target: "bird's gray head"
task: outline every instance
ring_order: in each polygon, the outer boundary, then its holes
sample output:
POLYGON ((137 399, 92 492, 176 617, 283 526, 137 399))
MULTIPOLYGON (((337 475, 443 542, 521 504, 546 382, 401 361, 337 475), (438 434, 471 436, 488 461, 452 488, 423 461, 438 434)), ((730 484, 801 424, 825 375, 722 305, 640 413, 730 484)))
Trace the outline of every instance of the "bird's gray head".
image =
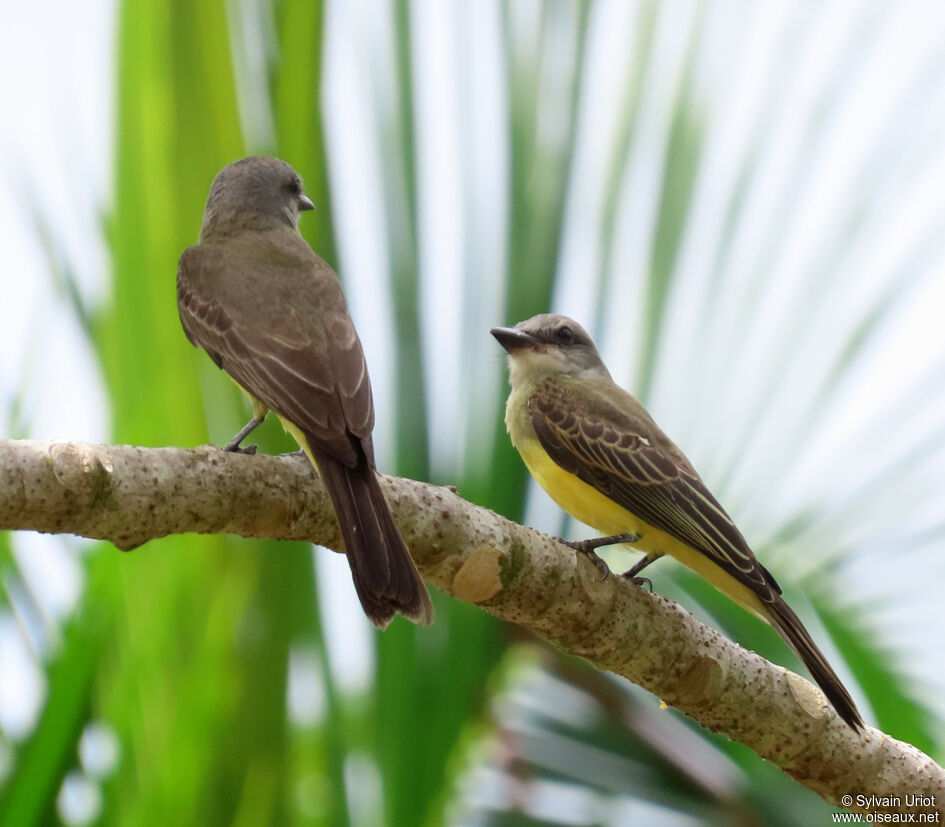
POLYGON ((591 338, 581 325, 567 316, 556 314, 540 314, 519 323, 513 328, 492 328, 491 333, 509 354, 511 381, 514 387, 521 382, 531 383, 548 377, 561 375, 585 378, 611 378, 591 338))
POLYGON ((222 169, 212 183, 205 209, 201 238, 215 234, 227 234, 244 230, 267 230, 282 227, 296 228, 300 211, 313 209, 313 202, 303 195, 301 178, 289 164, 275 157, 251 156, 235 161, 222 169))

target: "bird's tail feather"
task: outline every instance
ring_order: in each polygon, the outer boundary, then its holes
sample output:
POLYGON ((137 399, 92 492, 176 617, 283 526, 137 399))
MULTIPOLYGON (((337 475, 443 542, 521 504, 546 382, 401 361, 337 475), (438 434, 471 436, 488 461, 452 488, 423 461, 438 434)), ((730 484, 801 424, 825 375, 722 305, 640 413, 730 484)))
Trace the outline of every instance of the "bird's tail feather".
POLYGON ((330 456, 313 449, 313 457, 332 501, 344 541, 355 587, 365 613, 375 626, 384 629, 398 611, 413 622, 428 624, 433 622, 434 610, 428 593, 395 523, 376 476, 363 453, 356 467, 349 467, 330 456))
POLYGON ((770 615, 774 627, 803 663, 841 718, 854 730, 862 730, 864 723, 853 700, 825 657, 813 641, 798 617, 785 601, 778 597, 774 602, 764 604, 770 615))

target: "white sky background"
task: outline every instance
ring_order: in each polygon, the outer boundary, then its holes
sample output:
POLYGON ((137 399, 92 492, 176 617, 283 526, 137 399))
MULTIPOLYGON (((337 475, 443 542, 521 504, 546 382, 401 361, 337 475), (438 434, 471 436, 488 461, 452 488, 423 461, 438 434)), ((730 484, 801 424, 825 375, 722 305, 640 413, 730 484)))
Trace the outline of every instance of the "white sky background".
MULTIPOLYGON (((648 270, 667 133, 677 83, 694 25, 698 51, 694 93, 704 113, 704 145, 667 312, 671 331, 662 341, 649 408, 708 479, 726 480, 721 498, 758 542, 786 515, 808 504, 838 505, 839 518, 765 558, 778 574, 817 569, 818 550, 844 544, 849 600, 868 605, 909 673, 924 680, 945 713, 945 645, 941 638, 942 531, 935 555, 888 545, 890 525, 899 513, 918 528, 942 520, 945 459, 940 452, 908 467, 895 506, 866 499, 852 515, 839 509, 844 495, 945 423, 942 392, 920 390, 936 369, 943 388, 945 276, 945 5, 933 2, 712 2, 701 20, 688 0, 662 3, 622 195, 612 258, 614 293, 606 308, 597 308, 589 290, 606 159, 616 124, 614 77, 625 71, 636 7, 621 0, 602 0, 594 21, 554 309, 588 322, 601 315, 598 343, 616 378, 633 389, 641 274, 648 270), (899 305, 831 407, 817 408, 817 385, 863 306, 886 293, 899 305), (720 271, 712 271, 741 166, 753 152, 757 157, 720 271), (889 415, 912 392, 926 407, 889 415)), ((88 301, 106 295, 107 264, 98 217, 110 191, 112 128, 112 1, 0 5, 0 270, 7 306, 0 350, 0 408, 5 418, 14 395, 22 395, 29 436, 100 440, 108 434, 107 412, 94 359, 63 300, 56 295, 33 227, 34 210, 52 223, 88 301)), ((460 3, 417 2, 414 31, 422 290, 427 347, 434 465, 444 477, 461 465, 471 401, 462 387, 481 387, 502 368, 500 354, 486 331, 502 318, 501 280, 506 244, 504 109, 499 18, 493 3, 476 15, 460 3)), ((389 402, 397 391, 389 360, 390 306, 375 299, 388 289, 374 95, 390 57, 383 22, 371 0, 330 3, 326 103, 341 263, 376 388, 380 465, 390 456, 389 402)), ((364 684, 370 640, 341 557, 318 555, 333 600, 348 595, 346 622, 337 625, 336 666, 355 685, 364 684)), ((78 583, 60 559, 62 542, 30 536, 16 539, 25 567, 55 615, 67 607, 78 583)), ((11 732, 29 725, 35 686, 9 682, 25 650, 10 624, 0 623, 0 725, 11 732)), ((534 492, 528 521, 556 531, 560 513, 541 492, 534 492)), ((563 68, 550 60, 544 87, 553 90, 563 68)), ((533 3, 515 3, 522 34, 533 3)))

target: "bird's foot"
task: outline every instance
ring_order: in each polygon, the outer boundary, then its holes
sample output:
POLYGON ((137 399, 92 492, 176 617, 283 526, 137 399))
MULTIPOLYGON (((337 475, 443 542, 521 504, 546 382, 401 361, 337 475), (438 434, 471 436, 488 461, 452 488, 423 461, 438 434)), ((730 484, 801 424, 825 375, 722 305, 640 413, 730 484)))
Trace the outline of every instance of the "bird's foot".
POLYGON ((595 541, 590 540, 584 541, 568 541, 559 537, 555 537, 557 541, 577 551, 587 558, 598 570, 601 574, 600 582, 602 582, 607 579, 611 572, 606 562, 598 555, 594 549, 600 545, 594 545, 595 541))
POLYGON ((653 592, 653 588, 652 581, 648 578, 638 576, 641 571, 657 559, 658 555, 647 555, 642 558, 633 566, 620 576, 639 587, 648 586, 651 593, 653 592))
POLYGON ((594 552, 599 548, 611 545, 627 543, 633 543, 639 541, 640 535, 627 533, 625 534, 613 535, 579 541, 568 541, 561 538, 556 538, 561 542, 576 550, 586 554, 590 552, 594 552))
POLYGON ((600 582, 604 582, 609 576, 611 572, 606 562, 592 549, 587 549, 577 548, 576 550, 586 557, 598 570, 601 574, 600 578, 600 582))
POLYGON ((634 576, 630 575, 630 572, 626 572, 621 575, 622 577, 635 585, 639 587, 648 587, 649 592, 653 593, 653 586, 652 581, 648 578, 640 576, 634 576))
POLYGON ((252 455, 257 452, 257 445, 240 446, 240 443, 257 427, 262 423, 264 416, 258 417, 254 416, 222 449, 226 452, 238 453, 252 455))
POLYGON ((238 441, 231 440, 223 449, 226 452, 250 455, 256 455, 258 447, 256 444, 241 446, 238 441))

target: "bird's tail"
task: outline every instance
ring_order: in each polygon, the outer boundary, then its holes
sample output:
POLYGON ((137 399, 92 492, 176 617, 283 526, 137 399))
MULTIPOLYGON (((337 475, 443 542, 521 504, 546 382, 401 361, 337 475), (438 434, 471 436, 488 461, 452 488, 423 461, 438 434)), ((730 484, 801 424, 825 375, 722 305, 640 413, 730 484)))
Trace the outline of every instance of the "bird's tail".
POLYGON ((854 730, 860 730, 865 725, 850 695, 822 653, 813 641, 798 617, 782 598, 778 597, 773 603, 764 602, 764 606, 768 613, 775 628, 805 666, 841 718, 854 730))
POLYGON ((332 457, 312 448, 313 457, 332 501, 345 545, 355 587, 365 613, 375 626, 384 629, 398 611, 412 621, 429 625, 433 621, 434 611, 430 597, 394 521, 374 471, 363 452, 356 467, 349 467, 332 457))

